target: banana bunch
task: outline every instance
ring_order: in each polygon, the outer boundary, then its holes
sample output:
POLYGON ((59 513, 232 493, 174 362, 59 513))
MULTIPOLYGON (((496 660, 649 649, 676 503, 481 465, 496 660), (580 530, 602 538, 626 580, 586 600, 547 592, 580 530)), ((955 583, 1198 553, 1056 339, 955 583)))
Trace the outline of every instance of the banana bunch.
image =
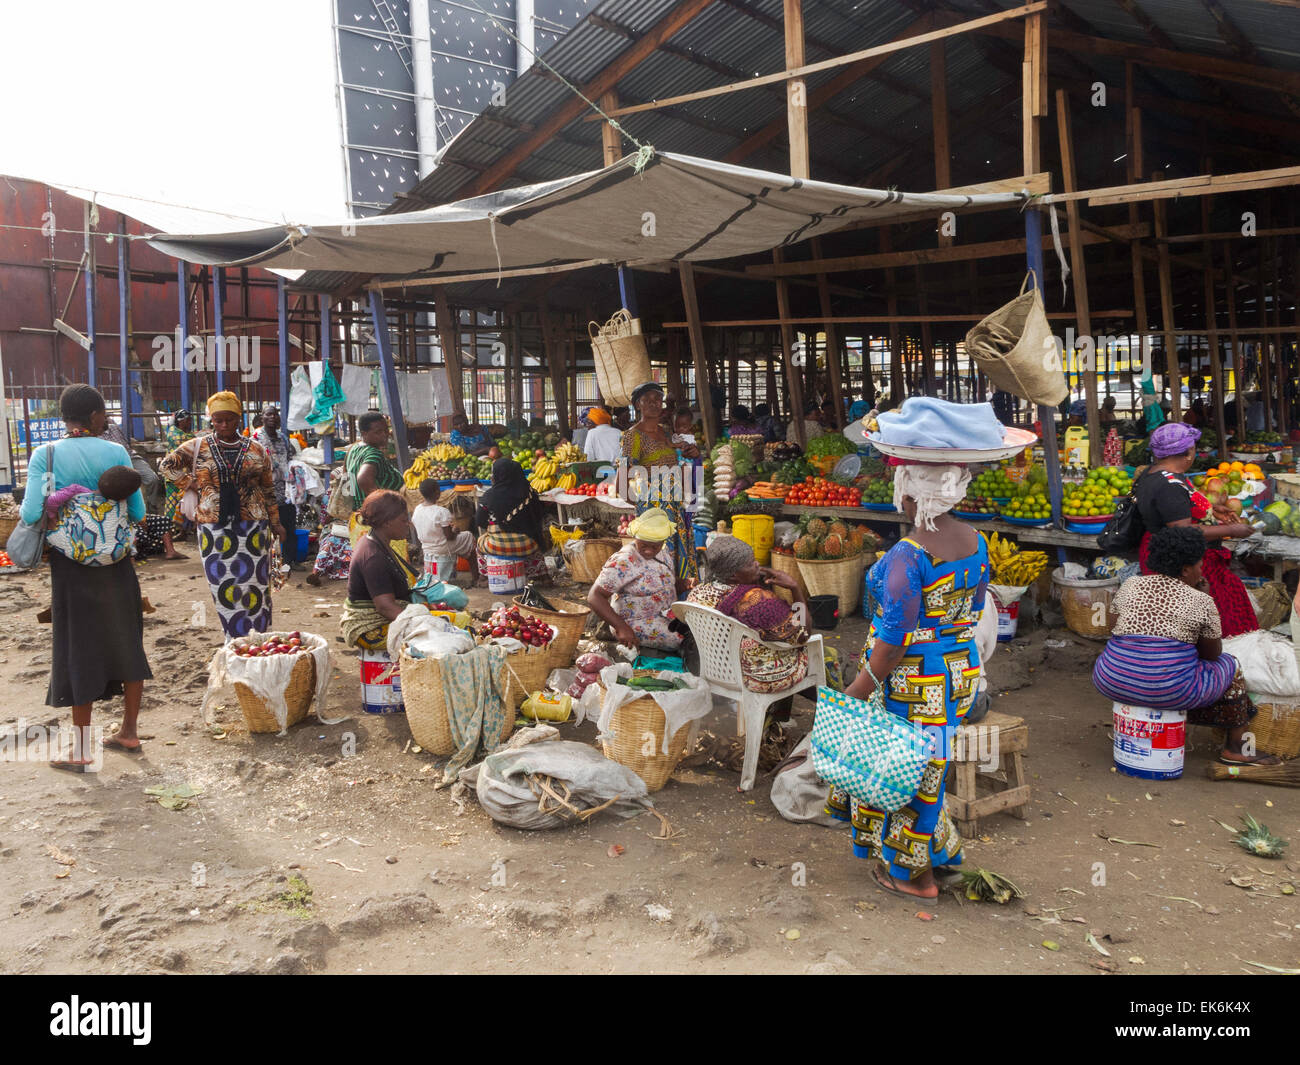
POLYGON ((547 457, 536 459, 532 468, 533 477, 549 478, 553 481, 558 474, 559 464, 554 457, 547 457))
POLYGON ((1028 586, 1038 579, 1048 564, 1048 557, 1044 551, 1023 551, 1012 541, 999 538, 997 532, 988 535, 989 556, 994 583, 1016 587, 1028 586))
POLYGON ((533 490, 539 493, 548 491, 555 486, 556 480, 554 476, 548 476, 542 475, 534 471, 532 475, 529 479, 529 483, 533 490))
POLYGON ((573 473, 568 473, 561 476, 556 483, 556 487, 565 492, 571 493, 577 487, 577 476, 573 473))
POLYGON ((416 456, 410 468, 406 470, 403 476, 405 488, 418 489, 421 482, 428 477, 433 464, 429 450, 416 456))
POLYGON ((443 462, 453 459, 464 457, 466 453, 463 448, 444 442, 438 444, 424 452, 421 457, 430 456, 432 461, 443 462))
POLYGON ((581 449, 569 442, 564 442, 555 449, 552 456, 557 463, 561 465, 583 461, 585 457, 581 449))

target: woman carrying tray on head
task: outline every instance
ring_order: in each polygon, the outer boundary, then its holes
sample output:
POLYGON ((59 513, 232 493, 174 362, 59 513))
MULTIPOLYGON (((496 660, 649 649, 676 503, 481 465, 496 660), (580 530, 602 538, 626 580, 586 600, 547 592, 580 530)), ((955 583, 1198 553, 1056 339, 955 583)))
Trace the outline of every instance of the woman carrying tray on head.
MULTIPOLYGON (((656 383, 648 382, 634 390, 630 399, 640 418, 622 436, 622 454, 629 464, 644 467, 651 477, 651 485, 632 500, 638 515, 654 507, 665 511, 675 527, 668 544, 674 560, 677 582, 693 582, 699 578, 693 530, 686 514, 684 492, 681 499, 661 499, 663 479, 661 473, 662 467, 678 467, 678 447, 660 425, 663 408, 663 388, 656 383)), ((692 461, 700 454, 694 443, 681 447, 681 458, 692 461)), ((676 483, 685 487, 685 478, 693 473, 693 466, 680 467, 676 483)))
POLYGON ((975 700, 981 664, 974 633, 984 605, 990 570, 986 540, 974 529, 949 513, 963 498, 971 476, 964 466, 943 461, 946 453, 984 450, 999 457, 1006 454, 1004 431, 988 404, 959 405, 922 397, 907 400, 899 411, 882 414, 870 441, 888 455, 899 444, 915 456, 896 470, 894 504, 915 524, 911 535, 899 541, 870 571, 869 588, 876 606, 856 677, 846 694, 865 700, 879 685, 886 710, 919 725, 931 740, 932 754, 915 797, 893 813, 871 807, 834 788, 827 809, 832 816, 851 821, 854 855, 879 862, 872 874, 881 886, 896 893, 926 898, 938 897, 934 870, 962 863, 962 840, 944 805, 945 780, 955 731, 975 700))
POLYGON ((1250 536, 1255 530, 1245 523, 1201 524, 1212 512, 1210 501, 1193 487, 1186 476, 1195 458, 1195 444, 1201 434, 1197 428, 1181 423, 1166 423, 1152 432, 1149 445, 1155 458, 1134 484, 1133 492, 1145 531, 1139 547, 1139 559, 1143 575, 1156 572, 1147 564, 1151 535, 1167 527, 1194 527, 1205 538, 1207 547, 1201 566, 1205 590, 1215 602, 1221 622, 1221 636, 1226 638, 1257 630, 1259 626, 1249 595, 1240 579, 1228 569, 1231 552, 1217 545, 1224 538, 1250 536))

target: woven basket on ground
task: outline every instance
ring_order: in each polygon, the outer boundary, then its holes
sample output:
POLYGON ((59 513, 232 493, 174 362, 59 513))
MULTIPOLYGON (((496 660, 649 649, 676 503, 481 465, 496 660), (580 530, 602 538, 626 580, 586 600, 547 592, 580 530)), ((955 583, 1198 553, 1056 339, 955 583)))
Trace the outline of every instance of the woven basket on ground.
POLYGON ((2 549, 19 522, 19 518, 15 517, 4 517, 0 519, 0 549, 2 549))
MULTIPOLYGON (((773 552, 769 567, 778 572, 791 575, 796 579, 806 599, 808 593, 807 588, 799 571, 798 560, 791 554, 785 554, 773 552)), ((775 586, 772 590, 787 603, 794 602, 793 595, 789 590, 775 586)))
POLYGON ((607 730, 613 735, 610 739, 602 739, 602 749, 605 756, 634 771, 645 782, 650 793, 661 789, 685 754, 690 731, 690 723, 683 725, 669 743, 669 755, 662 755, 666 719, 663 711, 651 696, 646 696, 624 703, 611 716, 607 730), (643 753, 648 747, 654 751, 650 756, 643 753), (653 748, 649 741, 653 734, 653 748))
POLYGON ((589 583, 595 580, 604 564, 621 546, 620 541, 616 539, 598 538, 586 538, 566 545, 564 557, 574 581, 589 583))
MULTIPOLYGON (((285 727, 292 726, 306 717, 315 693, 315 662, 312 655, 300 652, 285 690, 285 701, 288 712, 285 727)), ((249 733, 279 733, 282 729, 270 706, 248 686, 236 681, 233 686, 249 733)))
POLYGON ((1113 606, 1113 600, 1120 585, 1118 578, 1111 578, 1103 580, 1077 580, 1064 577, 1059 568, 1052 573, 1052 584, 1059 597, 1067 627, 1073 632, 1088 639, 1107 640, 1117 616, 1113 606))
MULTIPOLYGON (((1251 696, 1258 712, 1252 717, 1247 728, 1253 736, 1255 751, 1260 754, 1272 754, 1286 761, 1300 757, 1300 703, 1284 700, 1278 697, 1259 694, 1251 696)), ((1225 732, 1215 728, 1214 732, 1220 745, 1225 741, 1225 732)))
POLYGON ((856 611, 860 603, 866 556, 860 554, 851 558, 827 560, 795 560, 809 596, 834 595, 838 597, 840 617, 844 617, 856 611))
POLYGON ((534 692, 543 689, 547 678, 554 666, 548 649, 518 652, 506 656, 507 676, 507 705, 513 711, 517 711, 520 704, 534 692))
POLYGON ((572 665, 577 653, 577 646, 592 612, 590 608, 584 603, 547 596, 548 601, 561 609, 556 611, 524 606, 517 596, 513 601, 523 615, 535 617, 556 629, 556 635, 546 649, 552 668, 564 668, 572 665))
MULTIPOLYGON (((406 717, 413 739, 423 748, 436 756, 444 757, 454 754, 456 747, 452 737, 439 658, 416 659, 403 650, 398 658, 406 717)), ((500 741, 504 742, 513 729, 515 715, 508 706, 500 741)))

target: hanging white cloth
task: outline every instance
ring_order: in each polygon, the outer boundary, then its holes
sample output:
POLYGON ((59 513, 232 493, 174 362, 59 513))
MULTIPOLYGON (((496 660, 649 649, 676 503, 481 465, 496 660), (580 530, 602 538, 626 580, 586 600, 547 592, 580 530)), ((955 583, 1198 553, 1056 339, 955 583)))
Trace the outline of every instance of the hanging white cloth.
POLYGON ((358 416, 369 410, 372 373, 372 368, 364 365, 345 363, 342 367, 340 386, 346 400, 337 408, 347 415, 358 416))
POLYGON ((434 396, 430 371, 414 372, 400 372, 396 373, 399 401, 407 424, 426 424, 434 421, 434 396))
POLYGON ((449 417, 453 411, 453 405, 452 394, 445 367, 438 367, 429 371, 432 380, 434 403, 437 415, 442 418, 449 417))

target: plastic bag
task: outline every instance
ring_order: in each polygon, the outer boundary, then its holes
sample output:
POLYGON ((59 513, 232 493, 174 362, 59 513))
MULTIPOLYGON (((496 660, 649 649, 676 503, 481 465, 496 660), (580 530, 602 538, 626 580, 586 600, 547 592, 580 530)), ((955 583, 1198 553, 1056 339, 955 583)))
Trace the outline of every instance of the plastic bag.
POLYGON ((580 656, 575 660, 575 665, 580 672, 597 674, 603 669, 615 664, 604 656, 596 653, 588 653, 580 656))
POLYGON ((1289 698, 1300 698, 1300 668, 1292 641, 1265 630, 1256 630, 1223 640, 1223 651, 1237 659, 1249 692, 1289 698))
POLYGON ((630 818, 652 807, 644 781, 631 770, 608 759, 588 744, 558 739, 557 728, 541 725, 517 731, 506 746, 487 756, 481 764, 462 770, 459 781, 474 788, 480 804, 493 820, 518 829, 547 830, 588 820, 592 809, 613 800, 605 809, 619 817, 630 818))
POLYGON ((304 430, 311 426, 306 417, 313 405, 314 398, 309 376, 304 366, 297 366, 291 375, 291 385, 288 408, 285 418, 286 428, 291 431, 304 430))
POLYGON ((574 669, 554 669, 548 676, 546 682, 547 689, 558 692, 564 691, 574 683, 579 671, 574 669))

